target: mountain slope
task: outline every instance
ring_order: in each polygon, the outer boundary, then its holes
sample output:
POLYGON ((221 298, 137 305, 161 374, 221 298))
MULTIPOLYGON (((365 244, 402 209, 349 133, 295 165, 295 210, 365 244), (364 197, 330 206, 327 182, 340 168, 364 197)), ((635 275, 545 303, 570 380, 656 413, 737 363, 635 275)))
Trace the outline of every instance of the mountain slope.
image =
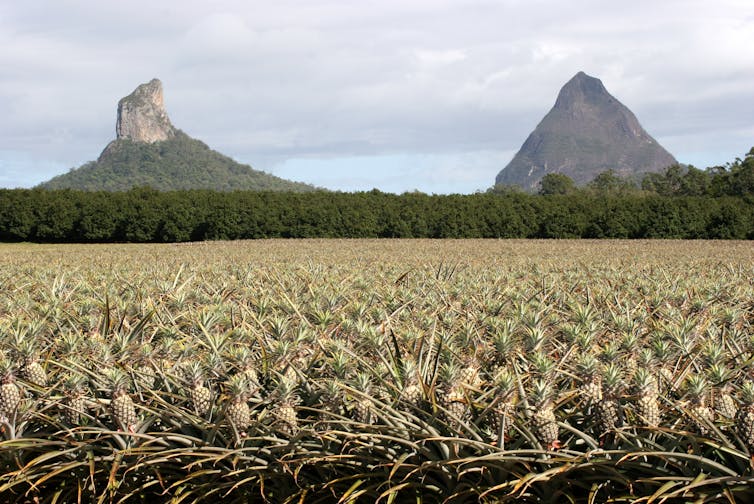
POLYGON ((215 151, 202 142, 176 129, 173 137, 167 140, 150 143, 138 142, 127 139, 120 139, 111 143, 98 159, 62 175, 56 176, 38 187, 48 189, 64 189, 122 191, 135 187, 148 186, 160 191, 198 189, 207 189, 220 191, 249 190, 292 191, 298 192, 315 190, 313 186, 287 180, 253 169, 215 151))
POLYGON ((609 93, 600 80, 579 71, 561 90, 554 106, 529 136, 513 159, 496 177, 496 184, 517 185, 527 190, 535 190, 541 178, 548 173, 563 173, 580 185, 587 183, 600 173, 612 169, 620 176, 630 176, 648 172, 660 172, 678 161, 644 130, 633 113, 609 93))

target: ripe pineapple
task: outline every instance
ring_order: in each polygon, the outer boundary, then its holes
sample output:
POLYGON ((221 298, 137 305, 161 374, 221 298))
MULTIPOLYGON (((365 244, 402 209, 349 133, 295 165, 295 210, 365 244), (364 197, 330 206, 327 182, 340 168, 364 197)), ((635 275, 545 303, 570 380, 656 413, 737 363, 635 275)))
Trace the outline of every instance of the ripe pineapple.
POLYGON ((642 367, 637 369, 634 375, 634 382, 638 392, 637 407, 637 413, 640 421, 644 426, 653 427, 659 427, 661 420, 661 416, 657 394, 658 394, 658 388, 656 379, 648 369, 642 367))
POLYGON ((420 378, 418 366, 413 359, 404 359, 401 376, 403 387, 400 394, 400 400, 418 408, 421 404, 423 393, 422 389, 419 383, 420 378))
POLYGON ((466 393, 464 389, 466 384, 463 380, 467 375, 466 370, 461 368, 454 363, 446 363, 440 369, 440 379, 441 387, 439 396, 442 406, 447 413, 447 420, 455 429, 469 420, 471 416, 466 393))
POLYGON ((15 380, 15 376, 12 363, 7 359, 3 357, 0 361, 0 419, 8 420, 13 418, 21 400, 21 390, 15 380))
POLYGON ((735 416, 735 423, 738 434, 750 451, 754 451, 754 382, 748 381, 743 384, 740 390, 741 398, 741 405, 735 416))
POLYGON ((494 356, 494 363, 499 366, 509 362, 516 354, 516 340, 514 336, 515 328, 515 323, 509 318, 502 327, 495 331, 492 337, 492 343, 495 351, 494 356))
POLYGON ((199 362, 193 361, 188 364, 185 370, 186 381, 189 383, 188 396, 195 413, 199 416, 205 417, 210 410, 212 403, 212 394, 209 388, 205 384, 205 378, 203 369, 199 362))
POLYGON ((246 430, 251 423, 251 411, 248 404, 249 385, 247 377, 243 374, 238 373, 230 377, 227 384, 229 400, 226 412, 226 418, 237 435, 237 438, 241 438, 246 437, 246 430))
POLYGON ((111 368, 106 372, 110 385, 110 394, 111 398, 110 407, 110 413, 117 428, 121 430, 133 433, 136 429, 137 425, 137 417, 134 403, 128 391, 130 385, 128 376, 120 370, 115 368, 111 368))
POLYGON ((602 378, 603 398, 595 403, 595 409, 597 424, 597 430, 600 437, 622 425, 622 420, 619 397, 621 391, 622 383, 621 369, 616 363, 610 363, 605 368, 602 378))
POLYGON ((482 386, 483 382, 480 373, 480 364, 477 358, 473 356, 470 356, 464 359, 464 365, 462 368, 458 377, 458 381, 465 387, 473 389, 477 389, 482 386))
POLYGON ((677 391, 679 386, 679 382, 676 378, 671 361, 671 351, 669 342, 658 338, 653 340, 651 344, 654 355, 658 363, 658 374, 660 379, 660 383, 667 391, 672 393, 677 391))
POLYGON ((278 384, 277 390, 278 398, 278 404, 274 414, 279 423, 280 431, 289 436, 293 436, 298 432, 299 428, 296 409, 295 408, 298 402, 298 398, 295 391, 296 384, 285 376, 282 376, 278 384))
POLYGON ((712 392, 713 404, 716 413, 728 419, 733 419, 738 409, 735 399, 731 396, 731 387, 729 383, 730 373, 722 364, 717 363, 710 365, 709 374, 709 378, 713 386, 712 392))
POLYGON ((35 346, 31 340, 24 339, 19 342, 17 348, 18 354, 22 361, 22 365, 20 371, 20 377, 24 380, 32 384, 42 387, 46 386, 47 379, 45 371, 39 362, 35 346))
POLYGON ((515 403, 516 397, 515 376, 506 369, 501 369, 494 378, 495 394, 494 405, 491 411, 492 419, 491 424, 496 440, 501 447, 505 439, 509 437, 512 432, 516 405, 515 403))
POLYGON ((543 380, 537 380, 534 384, 532 400, 535 409, 532 418, 535 434, 542 445, 543 445, 549 450, 561 447, 558 439, 559 431, 554 412, 552 400, 552 390, 549 384, 543 380))
POLYGON ((321 387, 320 404, 319 420, 323 422, 325 427, 331 419, 330 413, 341 416, 345 409, 342 383, 334 379, 327 379, 321 387))
POLYGON ((230 356, 239 372, 245 374, 251 387, 253 387, 259 383, 259 376, 256 367, 256 360, 252 352, 245 346, 235 347, 231 350, 230 356))
POLYGON ((330 358, 328 363, 331 370, 335 377, 341 379, 345 378, 348 371, 351 365, 351 360, 348 354, 341 349, 337 349, 330 358))
POLYGON ((709 426, 714 420, 714 411, 707 404, 708 384, 705 378, 700 375, 691 375, 687 380, 687 392, 691 402, 689 412, 693 423, 700 434, 704 436, 709 433, 709 426))
POLYGON ((63 384, 64 388, 63 411, 63 419, 68 425, 75 426, 81 424, 81 417, 86 411, 85 389, 86 385, 86 380, 82 375, 75 374, 68 377, 63 384))
POLYGON ((638 360, 636 356, 636 350, 639 346, 639 338, 636 332, 630 331, 624 334, 621 343, 621 348, 623 351, 623 366, 625 373, 626 380, 629 381, 633 378, 639 367, 638 360))
POLYGON ((374 417, 374 406, 372 400, 368 399, 372 396, 372 388, 370 375, 368 373, 360 372, 355 376, 354 388, 364 394, 364 397, 356 397, 352 410, 353 419, 357 422, 365 424, 369 424, 373 423, 374 417))
POLYGON ((154 389, 157 382, 157 376, 152 363, 154 352, 152 346, 148 343, 143 343, 134 354, 136 354, 133 358, 133 375, 138 389, 149 390, 154 389))
POLYGON ((599 374, 599 361, 591 354, 587 353, 580 357, 577 365, 578 373, 581 382, 579 386, 579 392, 587 404, 595 404, 603 398, 601 378, 599 374))

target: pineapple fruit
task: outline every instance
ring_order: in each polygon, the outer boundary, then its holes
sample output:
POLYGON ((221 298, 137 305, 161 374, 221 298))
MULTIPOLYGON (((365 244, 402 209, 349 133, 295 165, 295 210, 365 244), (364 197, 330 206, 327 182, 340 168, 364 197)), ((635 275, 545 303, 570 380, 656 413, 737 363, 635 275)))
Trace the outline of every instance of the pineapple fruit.
POLYGON ((195 413, 201 417, 206 417, 210 411, 212 404, 212 391, 205 385, 206 379, 201 364, 195 361, 188 364, 185 370, 185 377, 188 384, 188 397, 195 413))
POLYGON ((494 384, 495 396, 493 400, 493 406, 490 411, 491 417, 491 425, 494 437, 493 441, 502 447, 505 440, 511 436, 515 419, 516 399, 516 383, 515 376, 506 369, 500 369, 494 378, 494 384))
POLYGON ((552 389, 550 385, 543 380, 537 380, 533 385, 532 400, 534 411, 532 417, 532 421, 535 433, 540 443, 549 450, 558 448, 560 447, 559 436, 559 429, 555 415, 552 397, 552 389))
POLYGON ((605 368, 602 377, 602 383, 603 397, 595 403, 596 426, 598 435, 602 437, 614 430, 622 425, 622 421, 621 408, 619 398, 622 386, 622 374, 619 366, 611 362, 605 368))
POLYGON ((24 380, 36 386, 42 387, 46 386, 47 380, 45 370, 39 362, 37 352, 35 347, 31 340, 23 339, 18 346, 18 352, 22 362, 20 370, 20 377, 24 380))
POLYGON ((464 380, 468 378, 474 379, 473 375, 468 374, 464 369, 451 362, 442 366, 440 370, 440 377, 441 387, 439 397, 449 423, 455 431, 470 420, 471 416, 466 389, 467 384, 464 380))
POLYGON ((63 417, 65 422, 70 426, 75 426, 80 425, 82 421, 82 417, 86 412, 86 379, 82 376, 78 374, 72 374, 66 378, 63 384, 64 389, 63 408, 63 417))
POLYGON ((299 429, 299 424, 297 416, 296 407, 299 399, 296 393, 296 384, 290 379, 287 376, 283 375, 280 380, 276 391, 278 399, 274 412, 280 431, 290 437, 298 433, 299 429))
POLYGON ((423 392, 420 383, 419 369, 417 363, 412 359, 404 359, 401 371, 402 387, 400 394, 400 400, 415 408, 420 408, 423 396, 423 392))
POLYGON ((355 421, 364 424, 371 424, 374 420, 374 404, 370 398, 373 393, 371 379, 369 373, 359 372, 354 379, 354 388, 364 395, 357 396, 354 400, 352 408, 352 416, 355 421))
POLYGON ((750 452, 754 452, 754 382, 748 381, 743 384, 740 390, 741 405, 738 409, 735 415, 735 424, 738 435, 744 443, 750 452))
POLYGON ((0 360, 0 418, 4 421, 9 421, 14 417, 22 398, 21 390, 16 382, 14 369, 12 364, 7 358, 3 357, 0 360))
POLYGON ((658 427, 661 422, 661 415, 658 397, 658 388, 657 381, 652 372, 645 368, 641 367, 636 370, 634 377, 634 381, 638 396, 636 404, 638 419, 641 425, 649 427, 658 427))
POLYGON ((226 410, 226 418, 234 431, 238 440, 247 436, 247 429, 251 423, 252 419, 251 410, 248 403, 249 394, 250 393, 248 379, 245 374, 235 374, 230 377, 227 384, 228 396, 228 402, 226 410))
POLYGON ((702 436, 706 436, 710 431, 710 426, 714 420, 714 410, 708 406, 708 384, 705 378, 700 375, 691 375, 687 380, 686 384, 687 392, 690 402, 689 412, 692 422, 696 429, 702 436))
POLYGON ((117 429, 127 432, 134 433, 136 429, 138 420, 133 400, 129 394, 130 380, 128 376, 121 370, 114 368, 110 368, 106 373, 110 387, 110 403, 109 412, 117 429))

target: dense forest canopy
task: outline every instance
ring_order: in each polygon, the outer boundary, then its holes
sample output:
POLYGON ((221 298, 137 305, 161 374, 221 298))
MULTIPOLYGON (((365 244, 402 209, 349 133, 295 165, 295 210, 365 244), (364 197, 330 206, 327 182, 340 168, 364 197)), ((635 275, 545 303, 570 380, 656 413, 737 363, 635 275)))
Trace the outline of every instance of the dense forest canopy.
POLYGON ((699 238, 754 239, 754 148, 743 160, 739 159, 725 167, 702 170, 672 166, 663 174, 646 176, 639 187, 606 171, 584 188, 577 188, 563 176, 552 176, 543 181, 541 194, 526 194, 513 188, 496 187, 486 192, 469 195, 428 195, 421 193, 390 194, 376 191, 353 193, 314 192, 306 193, 237 191, 221 192, 202 190, 160 192, 145 187, 116 193, 34 189, 0 191, 0 241, 72 242, 173 242, 222 239, 325 237, 504 238, 699 238))

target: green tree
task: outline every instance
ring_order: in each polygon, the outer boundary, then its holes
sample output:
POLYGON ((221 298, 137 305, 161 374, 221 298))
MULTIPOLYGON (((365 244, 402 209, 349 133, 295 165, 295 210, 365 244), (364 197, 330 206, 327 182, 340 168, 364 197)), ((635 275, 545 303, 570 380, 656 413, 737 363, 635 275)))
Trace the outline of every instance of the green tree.
POLYGON ((575 185, 572 179, 565 174, 557 173, 548 173, 540 181, 539 195, 562 195, 569 194, 575 191, 575 185))
POLYGON ((633 192, 635 192, 636 187, 632 181, 623 178, 619 176, 612 170, 607 170, 597 175, 587 186, 593 192, 600 195, 621 195, 633 192))

